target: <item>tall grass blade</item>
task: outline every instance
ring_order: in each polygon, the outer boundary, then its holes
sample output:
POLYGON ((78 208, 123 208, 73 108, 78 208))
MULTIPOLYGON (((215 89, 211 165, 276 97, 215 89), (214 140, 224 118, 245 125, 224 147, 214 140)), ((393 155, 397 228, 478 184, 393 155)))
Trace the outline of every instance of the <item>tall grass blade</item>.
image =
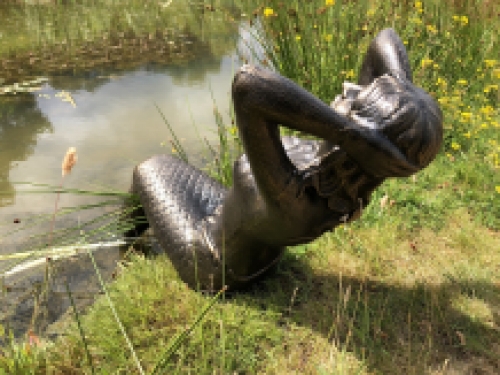
POLYGON ((92 374, 95 374, 95 368, 93 364, 92 357, 88 348, 88 345, 78 312, 69 286, 66 280, 65 285, 65 286, 70 302, 72 306, 80 335, 81 336, 87 358, 92 371, 92 374))
POLYGON ((170 345, 161 356, 161 359, 157 363, 150 375, 160 374, 164 373, 164 368, 170 358, 175 352, 192 331, 201 323, 205 316, 217 301, 222 294, 228 289, 225 285, 210 301, 203 309, 195 320, 188 329, 177 335, 170 345))
POLYGON ((220 174, 219 178, 223 185, 228 186, 232 186, 232 162, 227 130, 224 124, 222 116, 219 111, 216 103, 212 87, 209 84, 209 89, 214 106, 214 115, 216 123, 219 142, 219 150, 218 154, 219 156, 216 161, 217 163, 217 168, 220 174))
POLYGON ((106 287, 91 251, 87 251, 90 258, 92 262, 96 275, 105 295, 113 315, 123 336, 130 351, 133 359, 140 374, 144 375, 145 373, 134 349, 131 341, 128 336, 122 323, 119 317, 106 287))
MULTIPOLYGON (((129 192, 115 191, 101 191, 81 189, 72 188, 68 188, 46 184, 35 183, 29 182, 13 182, 13 184, 18 185, 29 185, 38 188, 38 187, 46 189, 34 190, 24 190, 16 191, 16 193, 71 193, 85 195, 102 196, 125 197, 130 197, 133 195, 129 192)), ((0 195, 7 194, 4 192, 0 192, 0 195)))
POLYGON ((170 133, 173 138, 173 143, 175 148, 182 160, 183 160, 188 163, 188 157, 178 138, 175 133, 170 124, 161 110, 156 103, 154 104, 163 120, 167 126, 170 133))

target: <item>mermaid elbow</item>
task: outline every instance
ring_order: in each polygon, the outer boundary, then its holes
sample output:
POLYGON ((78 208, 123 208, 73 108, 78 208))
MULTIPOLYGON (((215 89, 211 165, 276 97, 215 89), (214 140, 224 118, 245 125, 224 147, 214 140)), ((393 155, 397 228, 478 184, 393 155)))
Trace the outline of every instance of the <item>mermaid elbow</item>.
POLYGON ((232 93, 233 99, 235 103, 239 101, 245 97, 254 90, 255 86, 253 78, 253 67, 249 65, 245 65, 237 71, 234 77, 232 85, 232 93))

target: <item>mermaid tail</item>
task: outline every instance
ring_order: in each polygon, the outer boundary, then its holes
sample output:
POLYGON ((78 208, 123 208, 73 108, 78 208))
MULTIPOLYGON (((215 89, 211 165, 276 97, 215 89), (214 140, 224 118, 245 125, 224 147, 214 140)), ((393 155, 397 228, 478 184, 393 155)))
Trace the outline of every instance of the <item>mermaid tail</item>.
POLYGON ((209 285, 214 282, 210 278, 219 278, 221 271, 220 255, 218 249, 213 246, 210 236, 210 218, 214 216, 217 209, 223 202, 226 190, 222 185, 198 169, 173 156, 167 155, 158 155, 147 160, 136 167, 133 175, 132 192, 138 195, 148 222, 153 230, 155 236, 162 248, 168 255, 183 280, 193 287, 199 285, 209 285))
MULTIPOLYGON (((227 191, 221 184, 200 170, 178 158, 170 155, 157 155, 138 165, 134 171, 131 192, 137 195, 142 207, 136 210, 132 216, 145 215, 161 247, 169 257, 182 280, 194 288, 201 287, 212 289, 220 288, 223 284, 230 285, 232 288, 243 285, 263 274, 270 268, 271 264, 254 267, 258 271, 245 275, 237 275, 231 271, 234 267, 229 263, 223 272, 224 256, 220 242, 216 237, 216 226, 220 224, 222 207, 227 191)), ((303 140, 293 137, 283 137, 283 144, 291 160, 301 169, 306 167, 318 152, 321 142, 313 140, 303 140)), ((132 230, 126 233, 126 237, 140 234, 147 228, 147 224, 140 223, 132 230)), ((247 159, 243 155, 238 164, 240 169, 250 171, 247 159)), ((227 256, 230 261, 235 258, 231 255, 233 246, 227 246, 227 256)), ((283 249, 273 250, 275 261, 277 261, 283 249)), ((227 242, 232 243, 230 237, 227 242)), ((250 174, 246 177, 252 178, 250 174)))

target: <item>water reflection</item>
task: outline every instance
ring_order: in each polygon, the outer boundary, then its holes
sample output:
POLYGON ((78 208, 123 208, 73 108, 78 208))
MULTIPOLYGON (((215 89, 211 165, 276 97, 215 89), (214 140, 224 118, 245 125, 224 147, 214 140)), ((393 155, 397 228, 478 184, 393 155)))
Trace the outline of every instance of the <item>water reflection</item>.
MULTIPOLYGON (((215 140, 211 89, 221 113, 229 113, 229 90, 233 72, 238 64, 235 55, 223 57, 217 65, 212 61, 191 64, 183 68, 169 68, 151 70, 141 69, 120 76, 100 77, 89 79, 62 77, 52 80, 34 95, 11 99, 2 98, 2 123, 0 164, 4 190, 10 191, 10 198, 3 201, 2 215, 42 212, 49 212, 54 207, 51 198, 21 195, 15 200, 11 181, 25 181, 58 185, 60 178, 60 162, 67 148, 72 146, 77 148, 79 156, 78 164, 67 182, 69 186, 92 188, 105 186, 123 191, 127 190, 134 165, 156 153, 170 152, 170 133, 157 110, 155 104, 160 108, 190 155, 200 163, 200 158, 196 158, 205 148, 202 139, 215 140), (75 107, 61 95, 62 89, 74 100, 75 107)), ((76 203, 65 196, 62 203, 69 205, 76 203)))
POLYGON ((26 160, 33 152, 36 147, 38 136, 43 133, 50 133, 53 129, 51 124, 43 113, 38 109, 36 99, 30 95, 20 97, 6 98, 0 100, 0 193, 0 207, 14 204, 15 190, 9 178, 10 169, 15 167, 18 163, 26 160))

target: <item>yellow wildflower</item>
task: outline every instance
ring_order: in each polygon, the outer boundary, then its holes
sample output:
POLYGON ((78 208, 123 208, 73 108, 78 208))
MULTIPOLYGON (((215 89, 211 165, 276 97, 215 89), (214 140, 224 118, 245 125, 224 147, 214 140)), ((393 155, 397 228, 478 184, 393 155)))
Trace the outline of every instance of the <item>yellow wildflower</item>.
POLYGON ((420 1, 416 1, 415 3, 415 7, 418 8, 422 8, 422 2, 420 1))
POLYGON ((495 191, 499 194, 500 194, 500 185, 498 185, 495 187, 495 191))
POLYGON ((351 79, 355 77, 355 74, 353 69, 352 69, 346 72, 346 78, 351 79))
POLYGON ((460 148, 460 144, 456 143, 457 142, 452 142, 451 146, 453 150, 459 150, 460 148))
POLYGON ((269 17, 274 15, 274 10, 272 8, 266 7, 263 12, 265 17, 269 17))
POLYGON ((333 38, 333 35, 331 34, 326 34, 324 37, 325 41, 327 42, 331 42, 333 38))
POLYGON ((493 70, 493 74, 496 78, 500 79, 500 68, 497 68, 493 70))
POLYGON ((484 62, 487 68, 491 68, 495 66, 497 62, 496 60, 489 59, 485 59, 487 60, 484 60, 484 62))
POLYGON ((481 126, 482 129, 487 129, 489 127, 487 123, 482 123, 481 126))
POLYGON ((471 138, 471 132, 469 131, 466 133, 464 133, 464 136, 467 138, 471 138))
POLYGON ((421 60, 421 66, 422 68, 426 68, 428 66, 432 65, 434 63, 432 59, 425 59, 425 58, 421 60))
POLYGON ((463 25, 467 25, 469 21, 467 16, 461 16, 455 15, 452 17, 455 22, 458 22, 462 24, 463 25))
POLYGON ((376 11, 374 10, 376 9, 369 9, 367 12, 367 17, 370 17, 374 15, 376 11))
POLYGON ((325 0, 325 5, 328 6, 333 6, 335 4, 335 0, 325 0))
POLYGON ((484 106, 480 108, 480 112, 486 115, 492 114, 494 112, 494 108, 492 106, 488 105, 486 106, 484 106))
POLYGON ((461 115, 462 120, 466 121, 471 119, 472 115, 472 113, 470 112, 462 112, 461 115))
POLYGON ((431 25, 426 25, 427 30, 431 33, 434 34, 438 33, 437 32, 437 30, 435 26, 431 25))
POLYGON ((440 77, 438 77, 437 82, 437 84, 441 86, 445 86, 447 85, 447 81, 444 79, 440 77))
POLYGON ((462 85, 464 86, 468 84, 468 81, 464 79, 459 79, 458 81, 457 79, 457 84, 462 85))
POLYGON ((296 35, 295 39, 298 41, 302 40, 301 39, 301 36, 300 35, 296 35))

